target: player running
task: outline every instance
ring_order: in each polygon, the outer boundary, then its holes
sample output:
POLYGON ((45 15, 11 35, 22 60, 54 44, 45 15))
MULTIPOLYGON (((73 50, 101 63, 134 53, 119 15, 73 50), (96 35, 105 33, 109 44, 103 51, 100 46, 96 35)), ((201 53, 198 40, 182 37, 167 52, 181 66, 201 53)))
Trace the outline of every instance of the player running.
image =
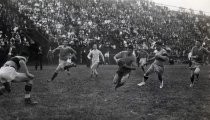
POLYGON ((133 46, 131 45, 129 45, 127 50, 125 51, 120 52, 114 56, 114 60, 115 60, 119 67, 115 75, 113 81, 115 85, 116 83, 115 90, 120 87, 124 85, 124 84, 128 78, 131 71, 131 70, 135 70, 137 66, 136 62, 136 58, 133 54, 133 46))
POLYGON ((148 52, 143 49, 140 49, 137 54, 139 55, 137 55, 140 59, 140 60, 136 62, 139 62, 141 68, 144 73, 145 73, 145 67, 147 64, 147 62, 146 62, 149 56, 148 52))
POLYGON ((30 73, 27 67, 26 63, 28 59, 29 55, 28 53, 24 52, 23 52, 19 55, 21 56, 15 56, 10 58, 0 69, 0 83, 4 85, 0 86, 0 95, 2 95, 6 92, 11 92, 11 88, 10 87, 12 82, 17 83, 24 82, 26 83, 25 88, 25 104, 34 105, 38 103, 39 102, 33 101, 32 102, 31 97, 30 95, 32 88, 34 75, 30 73), (19 69, 23 69, 24 72, 22 73, 18 72, 19 69))
POLYGON ((67 61, 69 57, 70 54, 73 53, 71 54, 76 54, 76 51, 72 48, 70 46, 66 46, 68 45, 68 41, 64 40, 63 43, 63 45, 59 46, 53 50, 53 54, 56 50, 60 50, 59 57, 59 64, 56 69, 51 79, 47 81, 49 82, 54 80, 57 76, 60 71, 63 71, 68 69, 72 67, 76 67, 76 65, 74 64, 69 64, 67 61))
POLYGON ((155 43, 156 47, 156 51, 157 49, 155 56, 149 60, 147 61, 155 60, 151 65, 144 75, 143 81, 142 82, 138 84, 138 86, 142 86, 146 84, 147 83, 145 83, 147 79, 148 79, 150 74, 154 72, 157 73, 159 81, 160 81, 160 88, 163 88, 163 81, 162 77, 164 72, 164 62, 170 59, 168 57, 168 52, 164 49, 162 44, 161 42, 157 42, 155 43))
POLYGON ((196 76, 197 79, 199 79, 200 67, 204 62, 203 59, 204 54, 210 54, 210 51, 209 51, 203 47, 201 46, 201 42, 197 40, 195 43, 195 45, 192 49, 191 51, 192 55, 191 56, 192 64, 190 68, 191 70, 191 78, 190 76, 191 82, 190 87, 193 87, 194 85, 194 77, 196 76))
POLYGON ((97 49, 97 45, 95 44, 93 44, 93 50, 91 50, 87 56, 88 59, 91 60, 91 77, 95 77, 93 76, 97 77, 98 75, 97 68, 99 64, 100 60, 100 56, 101 57, 103 62, 104 62, 104 57, 101 51, 97 49))

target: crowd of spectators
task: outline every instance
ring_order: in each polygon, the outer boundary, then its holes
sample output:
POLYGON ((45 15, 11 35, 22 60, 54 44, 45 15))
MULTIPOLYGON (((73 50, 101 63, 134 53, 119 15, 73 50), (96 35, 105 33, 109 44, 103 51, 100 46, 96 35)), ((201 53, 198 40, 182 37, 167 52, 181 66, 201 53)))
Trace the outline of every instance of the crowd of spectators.
MULTIPOLYGON (((208 37, 208 29, 210 26, 210 17, 187 12, 173 11, 167 7, 157 5, 153 2, 146 0, 128 0, 130 1, 122 0, 11 0, 12 3, 20 14, 28 18, 42 33, 50 42, 54 43, 51 47, 55 46, 63 40, 65 39, 69 40, 69 44, 76 46, 85 47, 89 45, 93 42, 97 42, 99 44, 99 48, 110 48, 108 49, 124 48, 129 44, 133 44, 138 48, 150 49, 155 41, 162 41, 164 44, 169 46, 173 50, 173 54, 177 56, 187 56, 187 54, 194 44, 194 41, 198 39, 200 40, 209 39, 210 35, 208 37)), ((17 25, 20 28, 30 28, 32 25, 26 21, 20 20, 24 22, 18 23, 14 25, 14 21, 18 21, 15 13, 9 13, 11 20, 7 20, 4 22, 11 22, 14 30, 17 25)))
POLYGON ((18 13, 17 9, 13 6, 11 5, 15 5, 6 0, 2 0, 4 1, 0 1, 0 66, 8 59, 13 56, 20 54, 23 51, 32 51, 30 55, 31 55, 35 56, 33 57, 34 60, 38 46, 35 42, 26 35, 24 31, 31 25, 33 24, 31 23, 29 24, 26 17, 24 15, 18 14, 18 13))
POLYGON ((57 0, 21 0, 23 1, 18 0, 17 4, 19 8, 19 12, 23 13, 27 16, 29 16, 31 20, 33 20, 37 27, 41 27, 50 37, 55 38, 65 38, 69 40, 73 43, 78 41, 82 44, 88 44, 92 41, 98 41, 99 44, 104 45, 114 45, 121 46, 125 47, 127 43, 137 44, 145 42, 146 46, 150 47, 153 42, 158 40, 162 40, 166 45, 169 45, 179 51, 188 50, 192 47, 194 40, 199 39, 204 39, 207 35, 207 28, 210 24, 210 17, 203 15, 198 15, 191 13, 175 11, 172 11, 167 8, 168 7, 156 5, 154 2, 150 2, 146 0, 131 0, 127 1, 113 0, 73 0, 69 1, 57 0))

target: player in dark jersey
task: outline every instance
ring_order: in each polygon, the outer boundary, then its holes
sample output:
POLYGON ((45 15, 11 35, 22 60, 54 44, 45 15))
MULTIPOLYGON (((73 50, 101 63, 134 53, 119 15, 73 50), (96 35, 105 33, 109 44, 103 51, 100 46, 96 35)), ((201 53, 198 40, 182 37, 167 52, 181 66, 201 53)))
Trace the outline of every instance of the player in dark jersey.
POLYGON ((191 82, 190 87, 193 87, 194 85, 194 78, 196 75, 197 80, 199 78, 200 68, 200 66, 204 63, 203 58, 204 54, 210 54, 210 51, 209 51, 203 47, 201 46, 201 42, 197 40, 194 47, 193 47, 191 51, 192 55, 191 56, 192 64, 190 68, 191 70, 191 78, 190 76, 191 82))
POLYGON ((67 62, 68 58, 69 58, 70 54, 76 54, 76 51, 72 48, 68 46, 66 45, 68 45, 68 41, 64 40, 63 43, 63 45, 59 46, 55 49, 54 48, 53 53, 57 50, 58 50, 60 51, 59 56, 59 64, 56 69, 51 79, 48 80, 48 82, 53 81, 57 76, 59 72, 66 70, 72 67, 76 67, 76 66, 75 64, 71 64, 67 62))
POLYGON ((19 55, 21 56, 15 56, 9 59, 0 69, 0 83, 3 85, 0 88, 0 95, 4 94, 6 92, 11 92, 11 88, 10 87, 11 83, 15 83, 24 82, 26 83, 25 88, 25 103, 27 104, 34 105, 38 103, 36 102, 31 100, 30 93, 32 89, 34 75, 30 73, 27 67, 26 63, 28 59, 29 54, 25 52, 23 52, 19 55), (18 72, 18 71, 21 68, 24 72, 22 73, 18 72))
POLYGON ((115 85, 116 83, 115 90, 119 87, 123 86, 125 82, 128 78, 131 71, 131 70, 135 70, 135 67, 137 67, 136 61, 136 57, 133 54, 133 46, 131 45, 129 45, 128 50, 120 52, 114 56, 114 60, 115 60, 119 67, 115 75, 113 81, 115 85))

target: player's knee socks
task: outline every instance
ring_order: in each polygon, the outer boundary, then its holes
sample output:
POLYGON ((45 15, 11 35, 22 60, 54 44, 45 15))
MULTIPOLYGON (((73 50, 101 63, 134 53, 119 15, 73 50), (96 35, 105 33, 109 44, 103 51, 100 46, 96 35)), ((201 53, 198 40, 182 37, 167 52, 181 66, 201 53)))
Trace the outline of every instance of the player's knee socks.
POLYGON ((189 67, 193 66, 192 65, 192 61, 190 59, 189 63, 189 67))
POLYGON ((199 74, 195 74, 196 78, 198 79, 199 78, 199 74))
POLYGON ((149 78, 145 73, 144 78, 144 82, 149 78))
POLYGON ((194 81, 194 75, 193 75, 189 78, 191 79, 191 83, 195 82, 194 81))
POLYGON ((51 80, 52 80, 56 79, 54 78, 57 77, 58 73, 55 72, 52 77, 51 80))
POLYGON ((3 83, 4 86, 6 91, 8 92, 12 92, 11 91, 10 83, 8 82, 3 83))
POLYGON ((26 86, 25 84, 25 91, 27 92, 31 92, 32 88, 32 85, 31 84, 27 84, 26 86))
POLYGON ((145 71, 144 66, 141 66, 141 68, 143 71, 144 73, 145 71))
POLYGON ((26 91, 25 95, 25 99, 29 99, 30 97, 30 93, 32 89, 32 84, 28 84, 26 85, 25 86, 25 91, 26 91))
POLYGON ((120 84, 121 82, 121 78, 122 80, 123 75, 118 74, 118 77, 117 84, 120 84))
POLYGON ((162 75, 158 75, 158 78, 160 82, 164 81, 162 79, 162 75))

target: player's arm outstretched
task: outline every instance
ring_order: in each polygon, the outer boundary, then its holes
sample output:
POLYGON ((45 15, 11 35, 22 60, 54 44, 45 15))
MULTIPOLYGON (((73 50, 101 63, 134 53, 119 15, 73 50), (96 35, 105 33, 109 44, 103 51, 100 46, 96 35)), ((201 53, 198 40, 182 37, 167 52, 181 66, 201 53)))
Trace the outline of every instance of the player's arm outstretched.
POLYGON ((55 53, 54 52, 61 49, 63 47, 59 46, 51 51, 53 52, 51 53, 55 53))

